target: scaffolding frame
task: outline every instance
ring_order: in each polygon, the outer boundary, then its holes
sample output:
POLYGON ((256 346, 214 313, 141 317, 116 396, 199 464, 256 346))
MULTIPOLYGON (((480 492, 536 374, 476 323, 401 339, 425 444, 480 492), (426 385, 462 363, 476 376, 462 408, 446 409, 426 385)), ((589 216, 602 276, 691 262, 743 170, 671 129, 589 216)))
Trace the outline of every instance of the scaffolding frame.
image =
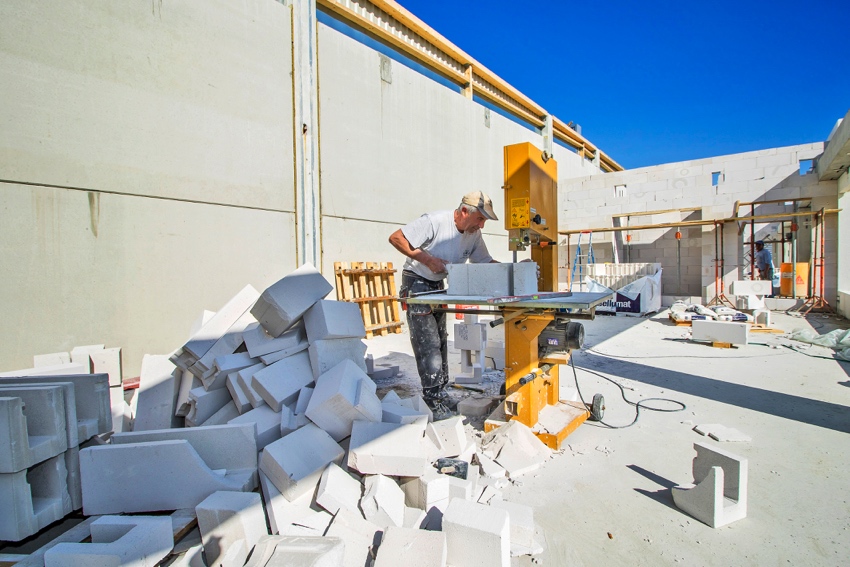
MULTIPOLYGON (((817 271, 819 293, 815 293, 816 288, 812 284, 812 292, 801 307, 797 309, 805 316, 814 309, 833 311, 823 296, 825 287, 825 263, 824 246, 825 242, 823 221, 826 214, 836 214, 843 209, 821 209, 817 211, 786 213, 774 215, 751 215, 742 217, 736 216, 740 206, 754 204, 752 203, 735 203, 735 216, 725 218, 658 223, 634 226, 589 228, 559 231, 558 235, 566 236, 567 254, 569 258, 570 235, 590 232, 617 232, 671 228, 689 227, 715 225, 715 295, 706 305, 725 304, 735 307, 725 295, 723 276, 723 269, 725 261, 723 246, 723 233, 722 226, 728 223, 753 223, 757 221, 764 223, 793 221, 802 217, 812 217, 815 221, 815 226, 820 242, 820 254, 819 261, 813 265, 812 274, 813 283, 817 271), (800 311, 808 305, 806 312, 800 311)), ((619 214, 615 217, 634 216, 647 216, 655 214, 678 212, 689 212, 693 209, 671 209, 663 211, 637 212, 619 214)), ((811 198, 789 199, 753 202, 759 204, 812 200, 811 198)), ((817 247, 811 252, 814 260, 817 247)), ((796 290, 796 279, 791 289, 796 290)), ((568 275, 572 266, 567 265, 568 275)))

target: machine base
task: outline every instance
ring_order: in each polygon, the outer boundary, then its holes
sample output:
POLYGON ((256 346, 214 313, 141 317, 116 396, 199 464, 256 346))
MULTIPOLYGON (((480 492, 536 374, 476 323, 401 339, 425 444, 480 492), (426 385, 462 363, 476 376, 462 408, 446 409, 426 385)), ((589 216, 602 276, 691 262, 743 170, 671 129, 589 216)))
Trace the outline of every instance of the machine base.
MULTIPOLYGON (((542 409, 539 414, 538 423, 531 427, 533 433, 545 444, 551 449, 558 450, 566 437, 578 428, 591 415, 585 405, 580 402, 561 400, 557 405, 549 405, 542 409)), ((484 423, 485 432, 489 432, 507 423, 508 419, 504 410, 504 404, 499 404, 484 423)))

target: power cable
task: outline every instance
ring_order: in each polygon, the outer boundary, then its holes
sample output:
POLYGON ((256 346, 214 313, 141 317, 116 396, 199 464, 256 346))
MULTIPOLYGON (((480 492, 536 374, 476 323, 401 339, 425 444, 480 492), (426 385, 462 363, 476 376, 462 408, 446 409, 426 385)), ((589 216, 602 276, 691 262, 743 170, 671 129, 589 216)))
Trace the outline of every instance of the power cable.
MULTIPOLYGON (((597 422, 612 429, 622 429, 630 427, 638 421, 641 408, 649 411, 653 411, 670 413, 684 411, 687 406, 682 402, 667 398, 647 398, 634 402, 628 399, 625 394, 625 391, 622 385, 612 379, 594 371, 582 367, 582 370, 611 382, 619 388, 622 397, 625 402, 635 408, 635 418, 630 424, 617 426, 610 424, 600 419, 597 422), (667 402, 679 405, 680 408, 667 409, 648 406, 645 402, 656 401, 667 402)), ((576 387, 579 397, 584 405, 588 406, 582 395, 578 382, 577 374, 573 359, 574 357, 570 356, 569 361, 572 368, 576 387)))

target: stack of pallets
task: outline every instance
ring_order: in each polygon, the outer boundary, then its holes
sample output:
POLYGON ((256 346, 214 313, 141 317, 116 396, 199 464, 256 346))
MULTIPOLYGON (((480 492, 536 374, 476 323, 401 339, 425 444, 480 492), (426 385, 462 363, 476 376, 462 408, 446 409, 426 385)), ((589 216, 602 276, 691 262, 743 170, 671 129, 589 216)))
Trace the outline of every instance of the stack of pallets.
POLYGON ((395 271, 391 262, 334 262, 334 268, 336 283, 337 299, 359 304, 366 331, 366 337, 370 338, 376 335, 383 335, 402 332, 398 301, 394 278, 395 271))

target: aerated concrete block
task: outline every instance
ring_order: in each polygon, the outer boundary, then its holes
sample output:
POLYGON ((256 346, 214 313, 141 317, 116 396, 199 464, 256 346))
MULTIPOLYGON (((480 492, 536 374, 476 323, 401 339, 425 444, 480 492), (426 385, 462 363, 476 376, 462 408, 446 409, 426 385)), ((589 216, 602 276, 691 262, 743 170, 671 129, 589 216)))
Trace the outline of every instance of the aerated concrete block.
POLYGON ((365 518, 369 521, 381 527, 395 526, 401 528, 404 524, 404 518, 405 494, 393 479, 380 474, 364 477, 364 494, 360 501, 360 507, 365 518))
POLYGON ((215 492, 195 507, 199 529, 201 533, 206 560, 209 565, 229 564, 236 566, 244 565, 250 552, 261 537, 269 535, 260 495, 255 493, 231 492, 215 492))
POLYGON ((403 480, 401 487, 405 495, 405 504, 419 509, 425 511, 442 502, 448 503, 450 495, 450 477, 442 474, 433 469, 429 469, 421 476, 403 480))
POLYGON ((250 490, 257 486, 257 475, 258 459, 254 428, 252 424, 229 424, 223 425, 121 433, 111 436, 112 446, 167 441, 187 441, 203 462, 211 469, 217 471, 225 470, 234 473, 247 473, 251 480, 250 490))
POLYGON ((314 377, 317 378, 344 360, 349 360, 355 363, 359 369, 366 373, 364 358, 367 348, 361 339, 355 338, 319 340, 310 344, 308 350, 314 377))
POLYGON ((36 368, 40 367, 67 364, 71 363, 70 353, 66 352, 59 352, 55 353, 51 353, 39 355, 34 355, 33 360, 33 367, 36 368))
POLYGON ((449 565, 476 567, 510 566, 510 535, 509 516, 507 511, 460 499, 452 499, 442 518, 442 530, 446 537, 447 545, 447 561, 449 565))
POLYGON ((258 364, 242 370, 237 373, 237 381, 241 389, 252 405, 256 409, 267 404, 255 389, 254 390, 252 379, 253 375, 266 367, 264 364, 258 364))
POLYGON ((257 446, 257 450, 261 450, 269 444, 281 438, 281 414, 266 405, 249 411, 229 421, 228 424, 234 425, 239 424, 254 424, 256 434, 257 446))
POLYGON ((253 408, 248 397, 237 380, 238 372, 235 372, 227 376, 226 383, 226 387, 231 396, 231 397, 236 408, 240 415, 249 411, 253 408))
POLYGON ((308 493, 290 502, 280 492, 261 470, 259 476, 266 514, 272 534, 279 534, 280 530, 315 511, 311 507, 313 495, 308 493))
POLYGON ((394 403, 382 403, 382 421, 386 423, 409 424, 419 422, 428 424, 429 415, 407 407, 394 403))
POLYGON ((249 491, 255 486, 256 471, 252 469, 227 470, 224 474, 210 467, 187 440, 167 440, 161 441, 93 447, 80 450, 80 467, 82 482, 84 515, 112 514, 192 508, 216 491, 249 491))
POLYGON ((316 268, 306 263, 265 290, 250 311, 271 337, 278 337, 304 315, 309 308, 332 291, 332 287, 316 268))
POLYGON ((772 282, 767 280, 737 280, 730 283, 730 294, 738 296, 759 296, 772 295, 773 293, 772 282))
POLYGON ((509 516, 511 552, 511 556, 518 556, 538 553, 542 551, 542 547, 534 540, 535 528, 533 508, 529 506, 517 503, 500 500, 491 500, 489 506, 507 511, 509 516))
POLYGON ((359 306, 355 303, 341 301, 319 300, 304 315, 304 322, 309 342, 313 343, 318 340, 349 338, 362 338, 366 336, 365 328, 359 306))
POLYGON ((92 369, 91 373, 104 373, 108 374, 110 387, 121 386, 123 381, 121 347, 96 350, 89 353, 90 363, 92 369))
POLYGON ((188 370, 202 379, 210 380, 213 376, 215 372, 215 359, 219 357, 228 355, 234 353, 243 342, 242 333, 249 324, 257 322, 251 313, 246 311, 238 318, 210 348, 206 353, 197 360, 188 370))
POLYGON ((33 376, 26 376, 14 378, 8 377, 0 377, 0 385, 24 383, 33 385, 42 384, 72 383, 74 387, 74 401, 76 408, 78 440, 82 442, 89 439, 95 435, 112 431, 112 424, 108 380, 108 376, 104 374, 82 374, 80 375, 33 376))
POLYGON ((376 394, 376 386, 360 368, 351 360, 344 360, 318 378, 305 414, 308 418, 331 435, 335 441, 339 441, 351 435, 352 424, 356 421, 380 422, 382 417, 381 403, 376 394))
POLYGON ((673 500, 677 507, 704 523, 715 529, 746 517, 747 513, 748 469, 748 460, 726 451, 703 443, 694 443, 694 449, 698 452, 692 464, 694 481, 691 485, 672 487, 673 500))
POLYGON ((295 349, 302 345, 305 350, 308 342, 303 321, 299 321, 291 328, 277 338, 270 336, 260 324, 256 323, 248 326, 243 333, 243 339, 250 357, 259 357, 286 350, 295 349))
POLYGON ((704 341, 745 345, 748 343, 748 325, 745 323, 727 322, 703 320, 694 320, 692 323, 692 340, 697 341, 704 341))
POLYGON ((260 363, 259 358, 251 358, 248 353, 240 352, 226 355, 215 358, 214 366, 212 375, 201 379, 206 390, 211 390, 225 387, 225 382, 229 374, 238 372, 238 371, 260 363))
POLYGON ((271 567, 275 566, 298 567, 338 567, 344 563, 345 551, 344 541, 334 537, 289 536, 265 536, 260 540, 245 567, 271 567))
POLYGON ((72 503, 67 488, 67 472, 64 454, 50 458, 28 469, 13 473, 0 474, 0 540, 9 541, 19 541, 37 532, 48 525, 62 518, 72 511, 72 503))
POLYGON ((187 424, 192 426, 201 425, 227 404, 233 402, 228 389, 206 390, 202 387, 190 391, 189 398, 191 406, 190 410, 186 417, 187 424))
POLYGON ((260 295, 252 286, 248 285, 232 298, 178 350, 171 356, 171 360, 175 365, 183 370, 188 370, 212 348, 215 343, 252 307, 260 295))
POLYGON ((511 295, 525 295, 537 293, 537 265, 533 262, 522 262, 520 263, 472 264, 453 264, 448 266, 448 278, 449 284, 448 295, 499 297, 511 295))
POLYGON ((209 426, 226 424, 231 420, 239 416, 240 415, 234 403, 231 399, 220 409, 209 418, 200 424, 202 426, 209 426))
POLYGON ((403 527, 414 529, 425 529, 425 524, 427 516, 426 512, 423 510, 405 505, 404 523, 403 527))
POLYGON ((143 357, 138 392, 137 413, 133 429, 138 431, 167 428, 172 426, 175 412, 176 400, 180 385, 174 377, 175 367, 167 355, 146 355, 143 357))
POLYGON ((390 527, 384 532, 374 567, 393 567, 399 564, 399 558, 405 557, 404 563, 406 567, 445 567, 447 563, 447 542, 446 535, 442 533, 401 527, 390 527))
POLYGON ((64 393, 60 386, 44 385, 34 388, 7 386, 0 387, 0 448, 0 473, 15 473, 60 454, 68 449, 68 437, 66 431, 66 423, 64 393))
POLYGON ((771 326, 771 311, 764 309, 758 309, 753 312, 754 323, 766 326, 771 326))
POLYGON ((474 417, 489 416, 495 406, 496 401, 489 397, 481 396, 471 396, 464 399, 458 403, 458 412, 462 415, 468 417, 474 417))
POLYGON ((314 379, 309 357, 306 352, 302 352, 283 359, 253 374, 251 385, 264 401, 276 411, 281 411, 281 407, 296 402, 301 389, 312 384, 314 379))
POLYGON ((82 493, 79 460, 79 455, 80 447, 70 447, 64 454, 64 459, 67 473, 66 482, 67 489, 70 497, 72 510, 78 510, 82 508, 82 493))
POLYGON ((5 394, 7 388, 11 388, 12 390, 24 388, 35 389, 47 387, 56 387, 61 389, 64 402, 65 426, 68 447, 76 447, 80 443, 76 411, 76 401, 74 385, 70 382, 58 382, 50 384, 43 384, 27 382, 21 382, 14 384, 5 384, 0 381, 0 397, 14 397, 14 394, 5 394))
POLYGON ((454 348, 461 350, 484 351, 486 348, 487 336, 485 323, 476 323, 472 324, 462 323, 458 323, 454 325, 454 348))
POLYGON ((105 345, 101 344, 99 345, 87 345, 74 347, 70 352, 71 362, 77 364, 83 365, 86 373, 93 373, 90 357, 90 354, 104 349, 105 345))
POLYGON ((435 435, 441 441, 442 450, 439 456, 444 457, 457 457, 469 444, 463 424, 463 416, 456 416, 440 421, 434 422, 428 425, 435 435))
POLYGON ((372 550, 378 547, 382 533, 381 528, 363 518, 361 513, 354 513, 341 508, 326 531, 326 536, 339 538, 345 542, 345 559, 340 565, 344 567, 364 567, 374 555, 372 550))
POLYGON ((356 514, 361 514, 359 503, 363 493, 363 487, 359 481, 355 479, 336 464, 332 463, 326 467, 321 476, 316 495, 316 503, 332 514, 337 514, 341 508, 356 514))
POLYGON ((60 543, 47 550, 44 555, 44 567, 82 567, 131 565, 135 567, 155 567, 173 549, 172 519, 167 516, 104 516, 91 523, 91 543, 60 543))
POLYGON ((306 493, 312 493, 316 488, 326 466, 330 463, 341 463, 345 452, 329 435, 314 424, 309 424, 296 431, 264 447, 260 461, 260 468, 269 478, 286 498, 291 501, 306 493))
POLYGON ((334 516, 323 510, 316 511, 311 509, 309 513, 290 524, 281 528, 280 536, 323 536, 327 529, 333 519, 334 516))
POLYGON ((189 393, 192 389, 203 386, 202 380, 187 371, 184 371, 178 368, 173 373, 175 383, 179 385, 177 398, 175 404, 175 417, 185 417, 191 408, 189 401, 189 393))
POLYGON ((348 465, 363 474, 383 474, 389 476, 405 476, 416 477, 423 474, 431 461, 430 450, 425 441, 424 425, 420 423, 408 425, 354 421, 352 429, 352 433, 349 445, 348 465))
MULTIPOLYGON (((121 432, 130 429, 131 415, 130 409, 125 400, 124 391, 120 385, 116 387, 110 387, 110 401, 112 421, 112 432, 121 432)), ((168 416, 170 420, 172 416, 168 416)))
POLYGON ((69 363, 47 366, 43 366, 34 368, 11 371, 0 373, 0 378, 19 377, 46 376, 62 376, 88 374, 90 371, 87 365, 76 363, 69 363))

